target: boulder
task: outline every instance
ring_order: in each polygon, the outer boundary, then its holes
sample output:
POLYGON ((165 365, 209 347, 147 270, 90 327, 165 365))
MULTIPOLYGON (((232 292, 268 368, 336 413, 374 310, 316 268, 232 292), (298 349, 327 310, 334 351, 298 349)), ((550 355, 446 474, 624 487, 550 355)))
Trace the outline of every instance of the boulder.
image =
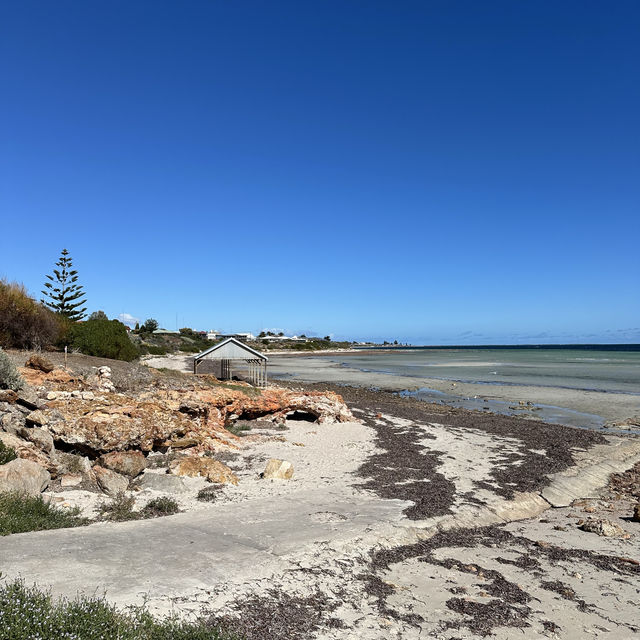
POLYGON ((19 458, 31 461, 50 471, 55 471, 55 467, 47 455, 32 443, 12 434, 4 432, 0 432, 0 440, 4 445, 13 449, 19 458))
POLYGON ((12 435, 17 435, 18 431, 25 425, 25 419, 21 412, 14 408, 11 410, 3 414, 0 418, 0 429, 12 435))
POLYGON ((29 358, 25 364, 25 366, 33 369, 41 371, 45 373, 49 373, 54 370, 55 367, 53 363, 46 358, 38 354, 34 354, 29 358))
POLYGON ((631 520, 635 522, 640 522, 640 503, 639 503, 634 506, 633 516, 632 514, 631 520))
POLYGON ((185 493, 189 490, 183 479, 174 475, 168 474, 154 473, 146 472, 137 480, 135 486, 141 489, 147 489, 162 492, 176 494, 185 493))
POLYGON ((27 424, 32 426, 41 427, 49 423, 49 419, 48 415, 44 411, 40 410, 35 410, 30 413, 26 416, 26 420, 27 424))
POLYGON ((120 493, 125 492, 129 485, 129 480, 125 477, 109 469, 96 465, 93 469, 97 482, 102 491, 113 498, 120 493))
POLYGON ((83 476, 79 474, 68 474, 64 475, 60 478, 61 486, 63 489, 76 487, 82 484, 83 476))
POLYGON ((11 404, 15 404, 19 395, 15 391, 8 389, 0 389, 0 402, 5 402, 11 404))
POLYGON ((587 532, 595 533, 601 536, 608 537, 629 537, 629 533, 617 524, 605 519, 599 519, 589 518, 578 527, 587 532))
POLYGON ((23 427, 18 431, 18 435, 28 441, 36 445, 38 448, 46 453, 51 454, 54 448, 54 442, 52 437, 46 430, 39 428, 33 428, 23 427))
POLYGON ((262 476, 265 479, 292 479, 294 471, 293 466, 290 462, 272 458, 268 461, 262 476))
POLYGON ((120 474, 133 478, 139 475, 146 467, 146 458, 140 451, 116 451, 101 455, 98 463, 103 467, 113 470, 120 474))
POLYGON ((38 464, 30 460, 18 458, 0 466, 0 492, 9 491, 15 491, 29 495, 38 496, 48 486, 51 477, 47 470, 38 464))
POLYGON ((173 462, 171 466, 171 472, 179 476, 197 477, 200 476, 206 478, 209 482, 238 484, 238 479, 231 469, 219 461, 209 458, 190 456, 173 462))
POLYGON ((40 400, 34 390, 28 387, 25 387, 17 392, 16 402, 20 405, 31 411, 35 411, 39 408, 40 400))

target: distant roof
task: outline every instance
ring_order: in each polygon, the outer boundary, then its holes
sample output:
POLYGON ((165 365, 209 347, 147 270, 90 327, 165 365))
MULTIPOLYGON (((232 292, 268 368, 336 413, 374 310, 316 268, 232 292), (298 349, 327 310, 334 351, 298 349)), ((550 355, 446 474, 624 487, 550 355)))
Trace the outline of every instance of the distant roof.
POLYGON ((234 338, 227 338, 227 339, 209 348, 195 356, 196 361, 200 360, 207 356, 214 354, 215 359, 229 359, 227 360, 240 359, 245 360, 252 359, 269 360, 266 356, 234 338))
POLYGON ((160 328, 153 331, 154 334, 179 334, 180 332, 176 330, 169 330, 160 328))

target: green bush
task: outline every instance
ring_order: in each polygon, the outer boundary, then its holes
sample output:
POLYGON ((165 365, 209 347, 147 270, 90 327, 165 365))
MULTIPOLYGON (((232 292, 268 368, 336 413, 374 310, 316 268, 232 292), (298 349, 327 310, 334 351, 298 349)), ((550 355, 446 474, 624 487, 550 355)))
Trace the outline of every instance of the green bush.
POLYGON ((124 493, 118 493, 109 504, 103 504, 100 508, 100 515, 106 520, 119 522, 140 519, 141 516, 139 512, 133 510, 135 503, 135 498, 131 496, 127 497, 124 493))
POLYGON ((146 504, 142 510, 142 514, 144 518, 158 517, 176 514, 180 512, 179 505, 174 499, 167 497, 160 497, 151 500, 146 504))
MULTIPOLYGON (((88 524, 89 520, 79 516, 80 509, 62 509, 45 502, 41 496, 33 497, 14 492, 0 493, 0 536, 26 532, 82 526, 88 524)), ((2 609, 0 605, 0 617, 2 609)))
POLYGON ((143 607, 134 607, 122 612, 102 598, 79 597, 74 600, 53 600, 51 595, 35 587, 27 587, 23 581, 18 580, 0 585, 0 636, 7 640, 58 640, 62 638, 73 640, 230 640, 236 638, 219 627, 205 621, 187 622, 172 617, 158 621, 143 607))
POLYGON ((17 458, 17 455, 14 449, 5 445, 1 440, 0 442, 0 465, 3 465, 17 458))
POLYGON ((16 391, 20 390, 24 385, 24 381, 17 370, 17 369, 6 353, 0 347, 0 388, 9 389, 16 391))
POLYGON ((131 341, 123 324, 116 320, 109 321, 100 318, 74 324, 70 329, 68 337, 70 346, 87 355, 129 361, 139 357, 139 351, 131 341))

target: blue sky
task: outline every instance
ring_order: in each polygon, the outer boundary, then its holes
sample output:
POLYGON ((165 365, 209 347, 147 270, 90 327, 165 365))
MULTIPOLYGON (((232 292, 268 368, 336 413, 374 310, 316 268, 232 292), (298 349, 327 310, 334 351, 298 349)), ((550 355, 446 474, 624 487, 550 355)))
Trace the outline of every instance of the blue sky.
POLYGON ((89 309, 159 320, 162 326, 251 330, 270 328, 358 339, 396 339, 420 343, 545 342, 640 342, 640 85, 638 81, 640 4, 634 1, 602 2, 425 1, 221 2, 68 2, 6 2, 0 10, 0 135, 0 276, 22 282, 36 294, 63 247, 69 248, 88 294, 89 309))

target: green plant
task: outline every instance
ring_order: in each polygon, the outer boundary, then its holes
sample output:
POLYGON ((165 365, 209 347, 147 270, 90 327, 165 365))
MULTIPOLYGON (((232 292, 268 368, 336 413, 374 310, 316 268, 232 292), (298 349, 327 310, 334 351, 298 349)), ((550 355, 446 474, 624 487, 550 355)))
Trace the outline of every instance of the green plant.
POLYGON ((101 505, 99 512, 103 519, 118 522, 123 521, 136 520, 141 518, 140 513, 133 510, 135 503, 135 498, 131 496, 127 496, 121 492, 116 495, 109 504, 105 504, 101 505))
POLYGON ((214 502, 217 500, 219 491, 223 488, 223 484, 214 484, 205 487, 198 492, 197 496, 197 500, 204 502, 214 502))
POLYGON ((74 324, 70 329, 68 338, 70 346, 87 355, 129 361, 133 360, 139 356, 139 351, 131 341, 123 324, 116 320, 93 319, 82 323, 74 324))
POLYGON ((14 449, 5 445, 1 440, 0 443, 0 466, 6 464, 11 461, 17 458, 17 455, 14 449))
POLYGON ((239 639, 215 624, 202 620, 187 622, 171 617, 158 621, 143 607, 133 607, 122 612, 103 598, 93 597, 79 597, 74 600, 63 599, 55 601, 50 594, 35 587, 27 587, 23 581, 18 580, 0 585, 0 635, 5 640, 57 640, 63 638, 71 640, 226 640, 239 639))
POLYGON ((237 421, 233 423, 226 426, 227 431, 228 431, 235 435, 240 437, 248 434, 244 433, 252 430, 252 426, 249 422, 237 421))
POLYGON ((72 509, 62 509, 44 501, 41 496, 33 497, 14 492, 0 493, 0 536, 24 532, 82 526, 88 524, 89 520, 79 516, 80 510, 76 508, 72 509))
POLYGON ((151 318, 146 320, 138 331, 146 333, 152 333, 159 328, 158 322, 155 319, 151 318))
POLYGON ((148 502, 142 510, 142 514, 145 518, 166 516, 175 514, 181 512, 178 504, 174 499, 167 497, 159 497, 148 502))
POLYGON ((82 285, 77 284, 78 277, 77 271, 72 268, 72 260, 67 249, 63 249, 56 265, 58 269, 53 269, 53 275, 46 275, 48 282, 44 283, 45 288, 42 292, 46 298, 40 301, 55 312, 73 321, 78 321, 85 317, 86 307, 82 307, 86 300, 82 285))
POLYGON ((164 347, 152 345, 146 345, 146 350, 149 354, 154 355, 166 355, 169 351, 164 347))
POLYGON ((17 370, 17 369, 6 353, 0 347, 0 388, 10 389, 16 391, 20 390, 24 385, 24 381, 17 370))

